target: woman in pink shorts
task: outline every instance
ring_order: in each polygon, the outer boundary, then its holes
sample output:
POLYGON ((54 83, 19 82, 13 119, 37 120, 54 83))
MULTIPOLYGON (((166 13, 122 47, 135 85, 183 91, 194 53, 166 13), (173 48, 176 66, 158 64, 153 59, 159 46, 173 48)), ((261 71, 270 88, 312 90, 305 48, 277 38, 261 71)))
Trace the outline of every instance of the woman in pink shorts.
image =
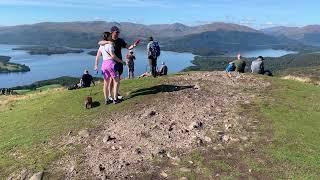
MULTIPOLYGON (((110 42, 110 43, 103 46, 100 46, 98 51, 97 54, 95 64, 95 70, 97 71, 98 69, 99 59, 102 54, 103 60, 102 66, 101 68, 104 78, 104 85, 103 89, 105 100, 105 104, 109 104, 112 103, 112 101, 110 101, 108 97, 112 95, 109 94, 110 83, 111 77, 114 81, 114 85, 113 94, 113 103, 116 104, 120 101, 118 99, 119 83, 120 79, 119 77, 119 73, 115 70, 115 66, 116 62, 125 63, 115 55, 114 50, 114 44, 110 42)), ((103 35, 103 39, 107 41, 111 41, 111 33, 107 32, 106 31, 103 35)))

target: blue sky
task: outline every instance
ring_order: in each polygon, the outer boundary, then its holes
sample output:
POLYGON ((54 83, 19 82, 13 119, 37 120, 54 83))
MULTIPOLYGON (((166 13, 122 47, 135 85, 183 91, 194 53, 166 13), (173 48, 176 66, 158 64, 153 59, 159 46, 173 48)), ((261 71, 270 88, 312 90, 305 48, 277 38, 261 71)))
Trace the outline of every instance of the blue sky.
POLYGON ((319 14, 320 0, 314 0, 297 1, 291 0, 196 0, 0 0, 0 25, 8 25, 29 24, 47 21, 90 21, 97 20, 122 22, 126 21, 145 24, 156 24, 180 22, 189 25, 195 25, 219 21, 228 22, 246 25, 256 28, 260 28, 280 25, 291 26, 300 26, 312 24, 320 24, 319 14))

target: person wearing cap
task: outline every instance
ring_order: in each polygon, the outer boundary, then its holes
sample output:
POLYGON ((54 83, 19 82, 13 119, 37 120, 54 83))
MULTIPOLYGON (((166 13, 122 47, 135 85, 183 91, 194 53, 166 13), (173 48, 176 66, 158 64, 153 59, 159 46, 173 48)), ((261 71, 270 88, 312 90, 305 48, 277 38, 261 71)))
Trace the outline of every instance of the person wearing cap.
MULTIPOLYGON (((125 48, 131 50, 137 46, 136 42, 132 45, 128 45, 123 39, 119 37, 120 33, 120 29, 116 26, 114 26, 110 29, 111 35, 111 42, 109 41, 103 40, 98 43, 101 46, 103 46, 110 43, 113 43, 114 50, 115 56, 119 58, 121 60, 123 60, 122 55, 122 48, 125 48)), ((121 80, 121 76, 123 73, 123 63, 116 62, 115 67, 115 71, 119 73, 119 76, 121 80)), ((110 93, 108 94, 111 94, 111 90, 113 87, 113 79, 110 83, 110 87, 109 89, 110 93)), ((123 97, 119 95, 117 99, 122 100, 123 98, 123 97)), ((110 100, 113 100, 111 99, 113 98, 109 97, 110 100)), ((119 84, 120 86, 120 81, 119 84)))
POLYGON ((126 57, 127 61, 126 62, 128 69, 128 77, 129 79, 134 78, 134 61, 136 58, 134 55, 134 54, 133 50, 130 50, 127 55, 126 57))
POLYGON ((235 70, 236 72, 243 73, 245 72, 246 63, 242 58, 241 54, 238 54, 237 56, 237 60, 232 61, 233 64, 234 62, 235 70))
POLYGON ((264 58, 261 56, 259 56, 256 60, 252 61, 251 68, 251 72, 257 74, 264 74, 269 76, 273 76, 272 75, 271 71, 267 70, 264 69, 264 58))
POLYGON ((162 62, 160 69, 158 73, 160 76, 164 76, 167 75, 168 71, 168 67, 166 66, 164 62, 162 62))
POLYGON ((88 70, 85 70, 83 75, 81 79, 81 85, 83 88, 90 87, 92 83, 94 86, 95 84, 95 83, 92 76, 90 75, 88 70))

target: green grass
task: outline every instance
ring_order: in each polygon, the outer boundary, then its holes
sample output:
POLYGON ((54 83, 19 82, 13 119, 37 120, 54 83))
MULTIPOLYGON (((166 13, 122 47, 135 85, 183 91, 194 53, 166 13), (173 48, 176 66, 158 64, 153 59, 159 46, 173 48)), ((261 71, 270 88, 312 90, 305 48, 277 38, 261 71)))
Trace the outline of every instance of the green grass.
POLYGON ((268 118, 272 120, 272 125, 274 133, 273 144, 268 151, 276 163, 283 172, 283 178, 312 179, 320 179, 320 109, 320 105, 319 101, 320 97, 320 87, 299 82, 276 79, 272 79, 273 88, 270 94, 273 100, 268 103, 263 105, 262 110, 263 114, 268 118))
MULTIPOLYGON (((6 177, 14 170, 22 168, 30 168, 36 170, 40 170, 44 169, 51 163, 59 157, 68 152, 65 152, 55 144, 48 143, 52 141, 54 143, 62 136, 64 136, 70 131, 76 132, 83 128, 89 128, 99 124, 100 114, 123 110, 129 106, 145 97, 146 96, 136 96, 118 105, 105 106, 103 103, 102 83, 93 88, 92 94, 94 101, 98 101, 102 104, 95 108, 88 110, 84 109, 84 99, 89 93, 91 88, 71 91, 51 89, 53 87, 44 87, 42 93, 33 93, 25 99, 11 102, 7 106, 11 106, 11 110, 0 111, 0 177, 6 177)), ((122 81, 121 93, 125 95, 136 90, 140 89, 153 87, 162 81, 162 78, 152 79, 154 78, 145 78, 137 80, 126 80, 122 81)))
POLYGON ((320 66, 316 66, 314 67, 299 68, 295 68, 287 69, 287 70, 282 72, 281 74, 284 76, 289 75, 297 77, 305 78, 309 78, 310 79, 310 83, 319 84, 320 82, 320 66))
MULTIPOLYGON (((278 78, 265 78, 272 83, 270 90, 265 91, 269 98, 264 100, 252 108, 240 109, 251 117, 264 118, 260 134, 264 136, 268 132, 273 141, 271 145, 259 144, 254 148, 260 148, 263 153, 254 155, 271 163, 266 164, 260 163, 250 154, 243 154, 245 158, 238 157, 234 159, 221 159, 224 151, 218 151, 222 154, 212 151, 203 152, 197 150, 183 158, 181 164, 173 172, 174 177, 187 177, 191 179, 206 178, 214 178, 216 173, 221 174, 220 178, 230 179, 242 177, 252 177, 247 173, 239 169, 234 162, 239 162, 247 168, 252 168, 254 172, 262 173, 262 177, 305 179, 320 179, 320 102, 320 90, 319 86, 294 81, 282 80, 278 78), (192 172, 179 172, 180 167, 190 168, 192 172), (269 122, 272 130, 266 130, 269 126, 269 122), (193 160, 193 164, 188 163, 193 160)), ((104 106, 103 101, 102 88, 101 83, 93 88, 92 94, 94 101, 98 101, 103 104, 87 111, 84 107, 84 98, 89 94, 91 89, 84 89, 71 91, 51 89, 58 87, 54 85, 40 88, 41 93, 27 92, 24 99, 9 102, 7 111, 0 111, 0 177, 5 177, 15 170, 25 168, 29 168, 36 171, 45 169, 54 161, 66 154, 71 153, 70 149, 61 148, 56 144, 61 136, 65 136, 69 131, 77 133, 80 129, 94 127, 106 119, 101 118, 101 114, 107 117, 108 113, 125 110, 135 103, 143 101, 151 94, 157 93, 160 89, 171 88, 164 86, 157 86, 166 80, 162 78, 145 78, 134 80, 122 80, 121 94, 131 98, 118 105, 104 106)))

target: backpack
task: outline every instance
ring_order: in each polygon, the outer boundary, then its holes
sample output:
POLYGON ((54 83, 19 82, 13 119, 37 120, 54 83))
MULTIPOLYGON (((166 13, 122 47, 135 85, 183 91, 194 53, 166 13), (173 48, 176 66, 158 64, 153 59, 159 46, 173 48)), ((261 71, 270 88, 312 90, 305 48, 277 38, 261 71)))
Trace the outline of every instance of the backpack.
POLYGON ((159 42, 154 41, 150 44, 149 49, 149 56, 153 56, 151 57, 156 58, 160 56, 161 52, 160 47, 158 43, 159 42))

